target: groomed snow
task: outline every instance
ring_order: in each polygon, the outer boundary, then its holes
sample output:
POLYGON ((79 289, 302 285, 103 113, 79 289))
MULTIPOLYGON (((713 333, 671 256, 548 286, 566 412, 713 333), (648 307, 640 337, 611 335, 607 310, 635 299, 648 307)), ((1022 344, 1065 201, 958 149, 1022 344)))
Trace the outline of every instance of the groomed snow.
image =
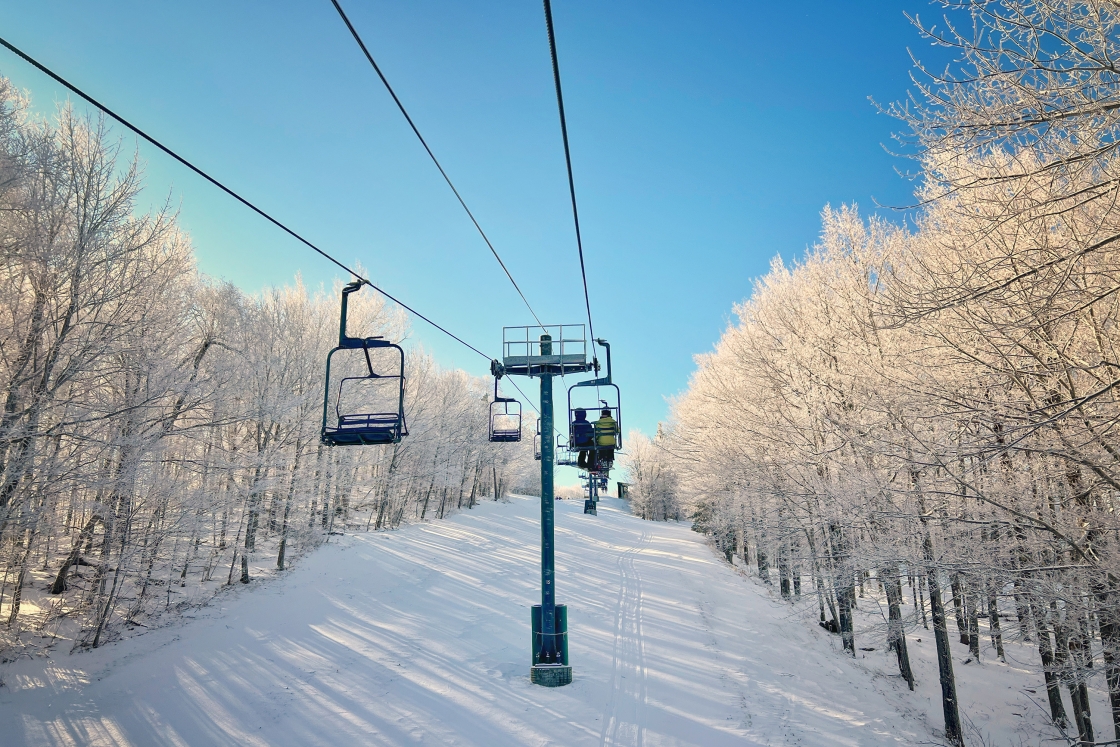
POLYGON ((539 501, 514 498, 510 504, 488 503, 440 522, 408 526, 398 531, 345 536, 307 557, 283 578, 238 593, 199 613, 199 619, 86 653, 6 665, 0 703, 4 745, 300 745, 647 745, 909 745, 936 742, 923 717, 903 716, 897 678, 874 676, 860 663, 836 654, 836 640, 722 562, 687 525, 645 522, 628 515, 616 500, 602 503, 598 517, 584 516, 581 502, 557 502, 558 599, 568 605, 574 684, 548 690, 529 683, 529 605, 539 600, 539 501))

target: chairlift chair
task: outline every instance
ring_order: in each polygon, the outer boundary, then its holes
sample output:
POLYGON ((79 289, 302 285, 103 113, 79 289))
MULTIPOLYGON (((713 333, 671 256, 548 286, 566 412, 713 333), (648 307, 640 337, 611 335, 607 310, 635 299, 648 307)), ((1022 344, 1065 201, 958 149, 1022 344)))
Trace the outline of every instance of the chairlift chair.
POLYGON ((572 456, 574 452, 570 450, 568 442, 564 438, 562 434, 557 434, 556 439, 555 462, 557 466, 577 466, 577 460, 572 456))
POLYGON ((519 401, 513 398, 499 396, 498 385, 499 377, 495 377, 494 392, 494 398, 490 405, 489 432, 489 442, 521 442, 521 405, 519 401))
POLYGON ((346 333, 348 295, 362 288, 362 281, 353 281, 342 289, 339 344, 329 352, 327 359, 321 443, 331 446, 372 445, 397 443, 408 434, 404 411, 405 374, 403 348, 378 336, 365 338, 348 337, 346 333))
POLYGON ((599 440, 605 435, 590 417, 591 413, 608 412, 615 422, 613 435, 615 442, 613 453, 619 453, 622 449, 622 424, 620 390, 612 381, 611 355, 609 342, 597 338, 594 342, 604 348, 606 355, 607 376, 577 383, 570 387, 568 393, 569 451, 589 451, 592 458, 591 464, 598 465, 599 440), (589 427, 576 420, 576 409, 583 409, 588 415, 589 427), (594 396, 589 390, 594 387, 594 396))
POLYGON ((599 488, 606 489, 609 478, 612 463, 601 460, 597 460, 590 462, 587 468, 589 473, 589 482, 594 482, 599 488))

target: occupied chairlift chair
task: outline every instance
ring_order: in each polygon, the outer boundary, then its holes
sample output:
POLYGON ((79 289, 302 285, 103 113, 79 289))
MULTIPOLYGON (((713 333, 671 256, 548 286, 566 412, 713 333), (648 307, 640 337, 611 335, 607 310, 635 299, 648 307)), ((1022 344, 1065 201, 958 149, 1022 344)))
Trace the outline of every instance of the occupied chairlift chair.
POLYGON ((495 376, 494 398, 490 405, 489 442, 521 442, 521 406, 519 400, 499 396, 498 385, 499 377, 495 376))
POLYGON ((593 463, 597 463, 598 439, 601 434, 595 432, 591 439, 580 439, 575 427, 575 409, 585 409, 592 423, 590 415, 607 409, 615 421, 615 454, 622 451, 622 427, 620 390, 612 381, 611 355, 609 342, 598 338, 594 342, 604 348, 606 356, 606 377, 576 383, 568 389, 569 442, 567 447, 570 452, 589 451, 595 458, 593 463), (578 388, 595 387, 598 404, 590 406, 581 405, 573 401, 578 388), (607 388, 606 399, 601 398, 607 388))
POLYGON ((321 443, 332 446, 369 445, 397 443, 408 434, 404 412, 404 353, 400 346, 378 337, 362 338, 348 337, 346 333, 348 295, 362 288, 362 281, 353 281, 342 289, 339 343, 328 355, 321 438, 321 443), (332 360, 341 353, 340 359, 333 364, 342 371, 335 387, 331 377, 332 360))

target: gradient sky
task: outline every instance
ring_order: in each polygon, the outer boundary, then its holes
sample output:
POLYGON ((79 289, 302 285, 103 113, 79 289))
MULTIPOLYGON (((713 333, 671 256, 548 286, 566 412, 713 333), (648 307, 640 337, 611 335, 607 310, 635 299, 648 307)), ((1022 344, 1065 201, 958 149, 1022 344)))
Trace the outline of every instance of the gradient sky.
MULTIPOLYGON (((624 427, 652 432, 669 411, 666 399, 686 387, 695 354, 709 350, 775 254, 796 259, 817 237, 821 208, 855 202, 864 210, 908 204, 914 183, 900 175, 914 165, 885 151, 899 125, 871 104, 904 99, 910 86, 910 50, 925 62, 945 57, 920 38, 903 12, 936 18, 939 10, 923 0, 777 3, 555 0, 554 11, 596 334, 613 342, 616 379, 624 390, 624 427)), ((116 2, 0 0, 1 35, 346 262, 359 262, 375 282, 496 357, 503 326, 532 323, 527 312, 326 0, 116 2)), ((342 5, 544 322, 581 323, 585 316, 542 9, 537 0, 347 0, 342 5)), ((145 161, 150 202, 173 195, 203 271, 253 291, 302 276, 307 284, 331 283, 335 268, 120 127, 127 151, 135 147, 145 161)), ((68 96, 64 90, 5 50, 0 50, 0 72, 30 93, 38 110, 49 112, 68 96)), ((444 363, 484 375, 487 363, 417 319, 412 336, 444 363)))

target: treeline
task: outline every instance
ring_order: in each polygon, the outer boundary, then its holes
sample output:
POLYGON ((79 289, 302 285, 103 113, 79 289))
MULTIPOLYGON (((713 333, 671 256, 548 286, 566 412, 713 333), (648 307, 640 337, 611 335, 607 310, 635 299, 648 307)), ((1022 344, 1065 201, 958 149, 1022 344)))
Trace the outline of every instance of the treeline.
MULTIPOLYGON (((441 369, 423 352, 408 353, 406 411, 410 435, 397 446, 327 449, 319 445, 325 357, 338 335, 339 289, 310 293, 300 284, 251 296, 196 272, 189 242, 168 206, 139 213, 142 173, 100 121, 80 117, 66 107, 50 122, 34 117, 6 80, 0 79, 0 434, 0 646, 9 650, 58 635, 82 647, 99 645, 171 608, 276 568, 343 528, 383 529, 412 520, 438 517, 514 487, 534 489, 531 438, 519 444, 491 444, 486 440, 490 380, 441 369)), ((350 300, 350 333, 401 340, 408 332, 405 317, 368 292, 350 300)))
POLYGON ((630 476, 643 514, 661 519, 682 508, 728 557, 744 556, 785 596, 815 596, 822 625, 840 634, 846 651, 856 652, 853 606, 863 587, 884 597, 888 623, 881 628, 904 677, 912 683, 905 632, 926 623, 935 629, 947 739, 964 744, 950 647, 968 645, 973 657, 1002 656, 1007 635, 1034 647, 1052 721, 1075 744, 1096 743, 1102 718, 1120 741, 1120 317, 1120 127, 1120 36, 1115 2, 1006 1, 945 4, 960 14, 937 40, 958 50, 961 63, 942 78, 919 71, 915 100, 893 112, 909 125, 922 173, 919 208, 905 227, 861 218, 854 209, 825 212, 821 242, 792 266, 776 261, 711 354, 704 355, 666 430, 645 445, 643 468, 630 476), (1112 713, 1095 714, 1090 707, 1089 685, 1107 691, 1112 713))

